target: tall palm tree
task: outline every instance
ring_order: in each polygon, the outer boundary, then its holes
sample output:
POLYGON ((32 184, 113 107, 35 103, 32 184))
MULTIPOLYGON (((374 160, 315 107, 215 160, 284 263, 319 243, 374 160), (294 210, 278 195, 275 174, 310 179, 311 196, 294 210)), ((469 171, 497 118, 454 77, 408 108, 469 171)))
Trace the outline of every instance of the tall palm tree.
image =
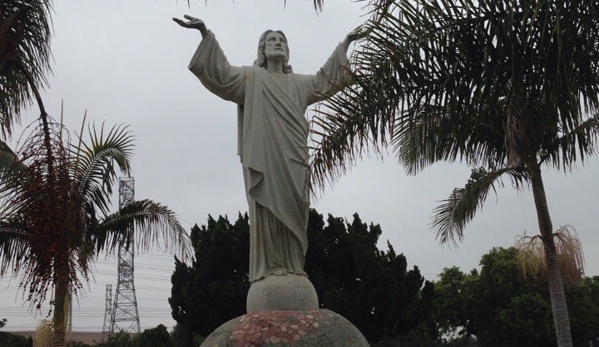
POLYGON ((8 153, 5 158, 15 158, 13 165, 0 166, 0 275, 12 274, 22 278, 21 286, 33 305, 39 306, 46 298, 47 291, 53 288, 53 304, 54 346, 65 347, 65 302, 70 288, 76 294, 82 287, 82 282, 87 281, 91 264, 101 251, 112 253, 119 245, 129 246, 131 234, 128 230, 135 225, 137 246, 145 250, 162 241, 187 256, 190 248, 186 232, 169 208, 150 200, 135 201, 114 213, 109 212, 110 200, 118 173, 130 175, 133 143, 132 135, 125 126, 116 126, 105 132, 103 126, 98 130, 94 125, 89 128, 89 144, 79 136, 72 142, 63 126, 46 117, 25 140, 22 147, 14 153, 8 153))
POLYGON ((599 33, 599 2, 583 0, 437 0, 433 1, 372 0, 372 17, 365 27, 370 36, 356 55, 355 84, 330 101, 331 110, 318 116, 315 122, 322 136, 316 145, 313 161, 314 180, 320 184, 343 173, 347 166, 353 164, 367 147, 382 148, 391 144, 409 174, 414 174, 438 160, 463 161, 472 167, 472 174, 464 187, 456 189, 435 211, 433 226, 441 242, 455 242, 462 239, 464 228, 484 202, 489 191, 501 185, 501 178, 509 178, 516 188, 531 187, 548 267, 548 280, 558 346, 572 346, 567 307, 541 169, 547 167, 568 172, 578 162, 584 162, 596 149, 599 126, 599 33))
POLYGON ((0 0, 0 135, 4 136, 12 134, 13 125, 20 120, 20 113, 24 106, 32 102, 39 94, 40 89, 45 86, 46 80, 45 76, 50 71, 49 62, 51 54, 50 49, 51 27, 51 0, 0 0))

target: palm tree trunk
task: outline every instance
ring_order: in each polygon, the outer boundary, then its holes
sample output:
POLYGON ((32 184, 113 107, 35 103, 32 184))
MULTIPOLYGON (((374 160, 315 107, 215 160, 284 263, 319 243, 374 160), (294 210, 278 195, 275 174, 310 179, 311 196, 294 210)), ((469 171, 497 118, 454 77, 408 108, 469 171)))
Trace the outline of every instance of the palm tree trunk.
POLYGON ((556 248, 553 237, 553 229, 548 207, 541 171, 539 165, 535 163, 531 169, 531 178, 533 195, 536 209, 539 227, 542 238, 545 248, 545 255, 548 267, 547 271, 549 291, 557 343, 559 347, 573 347, 571 333, 569 316, 562 277, 560 271, 556 248))
POLYGON ((54 311, 53 318, 53 322, 54 330, 52 347, 65 347, 66 345, 65 302, 68 290, 68 267, 62 266, 57 267, 57 279, 55 285, 54 311))

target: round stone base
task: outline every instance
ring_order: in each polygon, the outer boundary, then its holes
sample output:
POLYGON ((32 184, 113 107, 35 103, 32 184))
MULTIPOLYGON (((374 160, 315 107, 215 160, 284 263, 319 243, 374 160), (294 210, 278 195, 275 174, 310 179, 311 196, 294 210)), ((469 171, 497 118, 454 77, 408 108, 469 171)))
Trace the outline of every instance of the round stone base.
POLYGON ((280 310, 251 312, 231 320, 218 328, 206 338, 200 347, 236 347, 241 346, 264 347, 281 347, 285 346, 306 347, 324 346, 331 347, 369 347, 368 343, 364 337, 354 325, 340 315, 332 311, 324 309, 302 311, 298 310, 280 310))
POLYGON ((317 294, 314 287, 307 277, 293 274, 280 275, 272 275, 259 281, 252 283, 247 296, 246 307, 247 312, 267 310, 315 310, 319 308, 319 304, 317 294))

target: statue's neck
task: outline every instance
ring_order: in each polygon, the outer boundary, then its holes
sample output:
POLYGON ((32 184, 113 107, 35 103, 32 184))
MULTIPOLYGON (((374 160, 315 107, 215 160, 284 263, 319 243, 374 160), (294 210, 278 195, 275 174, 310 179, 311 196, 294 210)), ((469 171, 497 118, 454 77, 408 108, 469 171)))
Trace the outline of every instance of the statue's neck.
POLYGON ((284 68, 284 63, 281 61, 268 61, 267 64, 266 69, 269 73, 274 74, 282 74, 284 73, 283 66, 284 68))

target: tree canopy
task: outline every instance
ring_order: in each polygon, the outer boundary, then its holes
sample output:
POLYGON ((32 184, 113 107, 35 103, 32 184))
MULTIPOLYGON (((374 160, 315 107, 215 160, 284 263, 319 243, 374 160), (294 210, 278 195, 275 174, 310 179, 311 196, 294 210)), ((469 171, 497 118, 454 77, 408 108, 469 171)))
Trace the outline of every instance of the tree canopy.
POLYGON ((106 132, 93 126, 89 128, 89 140, 80 137, 73 142, 65 129, 46 115, 16 153, 10 152, 13 162, 0 168, 0 276, 11 275, 21 277, 20 287, 27 293, 26 299, 39 307, 48 292, 52 293, 54 341, 53 346, 64 346, 66 315, 65 305, 69 291, 77 295, 83 282, 88 280, 91 265, 101 251, 112 252, 121 245, 129 248, 135 226, 139 249, 147 249, 163 240, 186 256, 190 250, 187 234, 174 215, 168 208, 151 200, 140 200, 132 202, 113 213, 109 212, 110 201, 118 172, 130 175, 133 138, 126 126, 115 126, 106 132))
MULTIPOLYGON (((545 346, 556 345, 556 339, 551 317, 551 308, 546 281, 536 282, 522 276, 515 258, 516 250, 512 248, 494 248, 480 259, 480 271, 473 270, 469 273, 464 273, 457 267, 445 268, 435 286, 434 317, 441 334, 455 333, 459 336, 475 336, 478 343, 482 346, 545 346)), ((585 278, 583 281, 566 287, 566 293, 572 318, 572 338, 575 346, 588 346, 590 342, 599 338, 599 291, 599 278, 585 278)))
MULTIPOLYGON (((376 246, 382 231, 379 225, 366 225, 356 213, 351 224, 342 219, 329 216, 326 226, 322 215, 311 209, 308 230, 309 245, 305 268, 318 294, 321 307, 333 310, 351 321, 369 341, 377 341, 408 333, 425 320, 429 312, 433 294, 433 284, 424 280, 417 267, 408 270, 406 259, 402 254, 398 255, 389 243, 387 251, 381 251, 376 246)), ((173 286, 169 301, 174 319, 188 330, 205 336, 226 321, 246 313, 246 298, 248 289, 249 229, 247 215, 240 215, 234 225, 226 217, 208 218, 208 224, 192 228, 191 237, 196 257, 190 266, 177 260, 175 270, 171 278, 173 286)))
POLYGON ((313 164, 314 181, 322 184, 341 173, 369 147, 380 149, 391 144, 408 173, 414 174, 437 161, 463 161, 473 168, 465 187, 457 188, 435 209, 432 226, 441 242, 455 242, 462 239, 465 226, 482 206, 490 192, 503 185, 502 179, 508 179, 517 190, 530 184, 536 210, 539 229, 544 245, 554 323, 559 346, 571 346, 570 326, 552 223, 543 181, 542 169, 549 167, 567 172, 596 152, 599 132, 599 35, 596 29, 599 24, 599 3, 592 1, 531 0, 427 1, 382 0, 373 2, 372 17, 365 26, 368 37, 355 56, 355 84, 330 100, 331 112, 322 113, 316 122, 322 129, 323 138, 317 143, 313 164))

